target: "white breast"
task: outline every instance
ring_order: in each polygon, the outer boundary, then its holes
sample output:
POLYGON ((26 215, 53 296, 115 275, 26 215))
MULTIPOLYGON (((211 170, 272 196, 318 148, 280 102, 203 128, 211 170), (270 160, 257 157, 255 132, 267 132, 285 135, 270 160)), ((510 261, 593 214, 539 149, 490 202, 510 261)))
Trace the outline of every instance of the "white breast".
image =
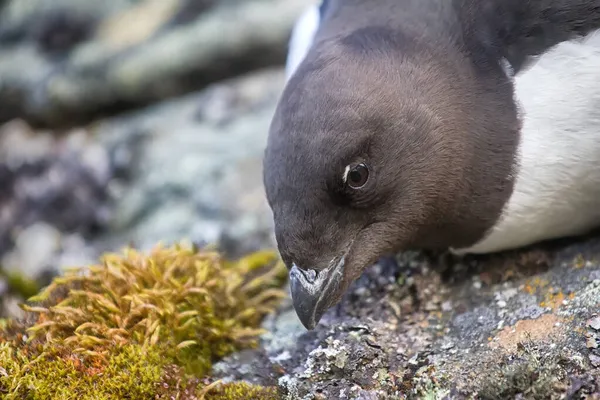
POLYGON ((515 95, 521 110, 522 128, 514 192, 504 210, 502 217, 486 238, 469 249, 453 250, 457 253, 483 253, 519 247, 543 240, 586 233, 592 228, 600 225, 600 33, 594 32, 583 39, 560 43, 537 59, 529 68, 515 76, 515 95))

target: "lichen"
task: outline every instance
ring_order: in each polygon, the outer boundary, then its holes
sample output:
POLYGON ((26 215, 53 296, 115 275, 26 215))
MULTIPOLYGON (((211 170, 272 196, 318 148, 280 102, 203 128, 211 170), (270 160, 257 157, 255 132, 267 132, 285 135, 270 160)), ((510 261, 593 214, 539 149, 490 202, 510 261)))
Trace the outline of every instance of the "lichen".
POLYGON ((485 399, 499 399, 514 398, 519 396, 530 399, 546 399, 563 398, 568 374, 563 364, 566 360, 553 353, 547 353, 537 348, 533 342, 527 341, 519 344, 519 355, 502 361, 498 367, 488 373, 482 383, 478 398, 485 399))
POLYGON ((400 386, 403 388, 411 388, 410 393, 411 398, 416 398, 420 399, 433 400, 443 399, 447 397, 449 393, 449 391, 443 387, 442 380, 435 376, 435 368, 431 365, 426 365, 417 370, 410 383, 405 383, 400 386))
MULTIPOLYGON (((262 319, 276 307, 284 294, 279 288, 285 280, 285 268, 273 252, 258 252, 235 262, 227 261, 214 251, 177 245, 166 248, 158 246, 146 255, 128 247, 122 254, 106 254, 98 265, 68 270, 22 307, 34 322, 20 332, 14 327, 2 329, 0 333, 0 394, 9 399, 84 399, 88 398, 103 399, 123 398, 136 399, 155 398, 169 366, 180 366, 182 382, 191 377, 202 378, 209 373, 213 362, 234 351, 256 346, 262 319)), ((260 393, 271 389, 234 382, 220 385, 213 391, 206 392, 206 399, 225 399, 234 393, 260 393)), ((197 380, 195 391, 199 393, 212 386, 197 380)))

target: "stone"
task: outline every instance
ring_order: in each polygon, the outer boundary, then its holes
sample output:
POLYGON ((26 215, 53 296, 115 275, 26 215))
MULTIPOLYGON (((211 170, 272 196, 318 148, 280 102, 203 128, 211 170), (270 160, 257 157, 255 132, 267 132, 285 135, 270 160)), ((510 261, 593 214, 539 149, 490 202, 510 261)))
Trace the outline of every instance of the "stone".
POLYGON ((213 82, 267 67, 282 65, 285 59, 287 44, 293 25, 305 6, 304 0, 222 0, 218 1, 170 0, 110 0, 101 2, 24 0, 11 0, 0 12, 0 77, 3 83, 0 93, 0 122, 23 118, 40 125, 55 127, 80 125, 116 112, 140 107, 202 89, 213 82))
POLYGON ((16 241, 14 250, 5 256, 2 260, 2 264, 5 270, 11 272, 18 272, 30 277, 36 277, 49 267, 49 262, 60 247, 60 243, 61 235, 59 231, 50 225, 42 223, 37 223, 28 227, 18 234, 16 241))
MULTIPOLYGON (((13 246, 20 235, 25 235, 18 246, 24 254, 31 252, 22 247, 32 234, 41 234, 36 237, 36 241, 42 237, 55 237, 54 231, 73 233, 88 236, 106 225, 110 213, 108 205, 108 187, 113 175, 113 169, 104 147, 91 141, 87 131, 80 129, 71 130, 58 137, 50 131, 34 130, 25 121, 15 120, 0 127, 0 185, 3 189, 0 195, 0 258, 13 246), (38 223, 43 223, 29 230, 28 228, 38 223)), ((47 241, 43 241, 44 246, 49 246, 47 241)), ((54 243, 55 239, 49 241, 54 243)))
POLYGON ((120 173, 126 177, 122 189, 113 194, 111 202, 115 206, 110 223, 110 231, 103 238, 117 246, 121 243, 132 243, 141 248, 151 248, 157 241, 170 242, 186 239, 196 243, 216 244, 228 255, 239 256, 250 251, 273 247, 272 217, 262 185, 262 158, 271 118, 284 82, 284 73, 282 67, 258 71, 235 79, 214 84, 205 90, 116 117, 99 121, 95 124, 94 135, 112 158, 111 164, 117 164, 113 157, 121 158, 120 173))
POLYGON ((595 330, 600 331, 600 316, 597 316, 587 321, 587 325, 591 328, 595 330))
MULTIPOLYGON (((397 257, 399 266, 383 269, 378 265, 371 267, 353 285, 351 292, 365 287, 364 296, 346 295, 340 304, 328 311, 314 330, 308 331, 299 328, 288 303, 264 327, 272 331, 265 334, 257 352, 264 355, 267 349, 276 349, 275 354, 282 356, 263 359, 273 367, 261 365, 262 370, 279 372, 276 376, 260 377, 253 373, 253 383, 268 383, 276 379, 284 399, 342 398, 346 399, 445 398, 529 398, 527 393, 536 393, 537 398, 561 398, 584 393, 592 398, 600 396, 600 369, 593 367, 600 362, 593 347, 581 349, 590 334, 582 331, 580 327, 588 322, 592 333, 595 320, 590 318, 597 310, 600 288, 588 279, 600 267, 595 263, 585 263, 582 269, 573 254, 578 253, 584 261, 596 259, 600 246, 600 236, 542 246, 544 256, 553 261, 543 270, 522 271, 508 279, 502 278, 527 251, 473 257, 469 269, 443 279, 426 257, 415 255, 397 257), (413 267, 416 262, 424 268, 413 272, 411 279, 390 286, 387 278, 413 267), (558 302, 555 307, 542 308, 535 305, 560 292, 570 293, 568 302, 558 302), (399 316, 386 303, 400 303, 412 296, 417 296, 416 302, 399 316), (473 287, 473 278, 485 270, 492 278, 483 287, 473 287), (289 341, 281 340, 276 332, 286 332, 284 324, 289 324, 292 334, 289 341), (453 305, 429 310, 426 305, 430 302, 453 305), (401 285, 414 285, 414 290, 401 290, 401 285)), ((229 371, 241 368, 239 364, 231 364, 229 371)))

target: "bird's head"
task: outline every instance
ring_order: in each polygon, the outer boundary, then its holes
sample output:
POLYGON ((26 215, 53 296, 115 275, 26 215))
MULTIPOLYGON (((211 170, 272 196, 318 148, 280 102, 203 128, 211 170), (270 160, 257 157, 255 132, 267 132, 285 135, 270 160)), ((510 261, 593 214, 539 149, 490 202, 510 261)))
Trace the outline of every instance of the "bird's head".
POLYGON ((268 201, 273 212, 276 239, 280 253, 290 271, 290 283, 294 306, 301 321, 310 330, 317 324, 326 310, 337 303, 354 280, 380 257, 407 248, 433 248, 469 245, 482 236, 497 217, 511 189, 507 176, 511 167, 510 156, 517 139, 503 129, 517 129, 511 111, 497 113, 497 105, 510 98, 510 91, 487 97, 469 67, 457 71, 453 57, 438 58, 424 50, 422 57, 411 57, 415 50, 389 31, 373 29, 317 46, 300 66, 284 90, 271 125, 264 161, 264 181, 268 201), (493 155, 504 148, 507 155, 493 155), (498 165, 494 173, 488 169, 498 165), (507 138, 497 140, 503 133, 507 138))

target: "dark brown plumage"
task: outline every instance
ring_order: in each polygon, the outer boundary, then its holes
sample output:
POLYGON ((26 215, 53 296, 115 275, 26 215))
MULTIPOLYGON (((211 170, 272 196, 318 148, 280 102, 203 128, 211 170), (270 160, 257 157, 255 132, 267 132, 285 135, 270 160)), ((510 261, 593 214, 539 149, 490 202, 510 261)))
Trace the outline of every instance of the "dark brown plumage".
POLYGON ((600 1, 442 0, 330 0, 311 49, 286 86, 272 122, 264 163, 264 179, 268 201, 273 211, 276 237, 281 255, 290 269, 292 296, 298 315, 307 328, 312 328, 327 309, 338 302, 352 281, 380 257, 408 248, 433 249, 468 247, 481 239, 496 222, 512 190, 515 153, 519 142, 519 123, 511 79, 503 70, 501 60, 506 58, 518 69, 528 55, 537 53, 575 33, 584 33, 600 26, 600 1), (359 189, 349 186, 343 175, 363 162, 368 167, 368 179, 359 189))

